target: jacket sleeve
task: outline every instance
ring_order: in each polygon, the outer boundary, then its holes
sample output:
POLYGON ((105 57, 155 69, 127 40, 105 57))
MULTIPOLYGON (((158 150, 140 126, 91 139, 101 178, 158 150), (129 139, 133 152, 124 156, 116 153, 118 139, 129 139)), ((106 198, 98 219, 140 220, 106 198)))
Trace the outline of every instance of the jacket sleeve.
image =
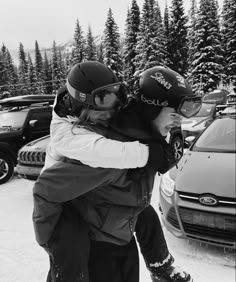
POLYGON ((79 160, 83 163, 92 167, 114 168, 121 169, 142 167, 145 166, 148 160, 149 152, 148 146, 145 145, 137 141, 129 142, 122 142, 106 138, 99 134, 82 127, 73 126, 66 118, 56 117, 51 125, 51 142, 47 151, 51 156, 51 157, 56 159, 60 156, 64 156, 73 159, 79 160))
POLYGON ((37 242, 42 246, 46 247, 55 229, 63 209, 63 202, 66 202, 84 194, 89 191, 100 186, 116 181, 127 171, 125 170, 107 169, 99 168, 95 169, 87 166, 69 163, 59 162, 58 163, 47 169, 41 174, 35 183, 33 189, 33 199, 34 203, 33 214, 33 223, 37 242))

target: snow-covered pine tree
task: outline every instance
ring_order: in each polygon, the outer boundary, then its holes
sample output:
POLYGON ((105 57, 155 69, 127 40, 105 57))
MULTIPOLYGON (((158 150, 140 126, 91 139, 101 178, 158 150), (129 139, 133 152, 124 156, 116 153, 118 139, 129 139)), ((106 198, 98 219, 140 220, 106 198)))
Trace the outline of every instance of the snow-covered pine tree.
POLYGON ((96 47, 96 56, 98 61, 102 63, 104 63, 104 49, 103 42, 100 42, 96 47))
POLYGON ((159 6, 157 1, 153 0, 145 0, 143 6, 141 15, 140 26, 140 31, 138 35, 138 42, 136 50, 137 54, 136 59, 136 71, 141 72, 150 67, 157 65, 162 65, 166 63, 165 57, 166 51, 165 52, 166 46, 166 38, 164 32, 163 24, 159 6))
POLYGON ((11 96, 13 96, 17 95, 15 85, 18 81, 17 71, 15 66, 14 65, 9 51, 3 43, 1 50, 0 48, 0 94, 1 94, 5 91, 9 92, 11 96))
POLYGON ((28 94, 32 95, 39 94, 38 91, 37 80, 35 68, 32 61, 30 54, 28 53, 27 59, 28 63, 27 76, 27 82, 26 87, 27 85, 28 94))
POLYGON ((43 62, 42 57, 37 40, 35 42, 35 59, 34 64, 35 74, 36 78, 37 94, 44 94, 45 92, 45 86, 43 82, 43 62))
POLYGON ((169 66, 171 65, 170 56, 170 47, 172 46, 169 46, 170 39, 169 38, 169 12, 167 4, 167 2, 166 1, 164 12, 163 22, 164 34, 166 42, 166 46, 165 51, 166 49, 165 57, 164 59, 167 65, 169 66))
POLYGON ((224 0, 222 12, 222 41, 224 52, 224 59, 225 77, 224 81, 228 84, 230 84, 236 87, 236 1, 234 0, 224 0))
POLYGON ((19 46, 19 64, 18 68, 19 88, 19 94, 22 95, 28 95, 26 83, 27 83, 27 77, 28 67, 28 63, 26 57, 25 50, 24 52, 24 47, 22 43, 20 43, 19 46))
POLYGON ((137 36, 139 31, 140 19, 140 10, 138 5, 137 4, 136 0, 132 0, 131 8, 128 11, 126 21, 125 37, 124 46, 124 78, 128 85, 130 90, 132 94, 134 90, 134 83, 135 79, 134 75, 136 70, 135 60, 136 54, 137 36))
POLYGON ((18 91, 17 93, 18 88, 17 86, 18 80, 17 67, 14 65, 13 60, 10 53, 8 49, 4 46, 5 51, 4 52, 2 48, 3 53, 4 65, 5 65, 7 82, 8 85, 6 90, 9 91, 10 95, 13 96, 17 96, 18 91))
POLYGON ((71 57, 72 64, 74 65, 81 62, 85 59, 85 39, 83 33, 83 31, 79 23, 79 21, 77 18, 73 41, 73 47, 71 57))
POLYGON ((61 63, 61 57, 57 46, 55 41, 53 41, 52 56, 52 77, 53 93, 56 93, 59 88, 64 85, 65 81, 64 77, 62 76, 61 63))
MULTIPOLYGON (((191 83, 193 83, 193 77, 189 74, 191 74, 194 66, 193 67, 192 63, 194 59, 195 51, 196 51, 195 48, 197 43, 196 40, 197 39, 195 35, 196 29, 196 18, 198 11, 197 4, 197 0, 191 0, 191 4, 190 9, 188 15, 188 65, 189 65, 187 77, 188 77, 188 81, 191 83)), ((196 85, 192 85, 194 90, 197 90, 198 88, 198 84, 194 84, 196 85)))
POLYGON ((223 71, 223 62, 221 40, 221 36, 219 26, 218 6, 215 0, 200 0, 198 13, 197 13, 194 37, 195 46, 192 51, 192 61, 189 63, 192 65, 190 75, 192 81, 195 88, 204 93, 212 90, 216 89, 221 79, 223 71))
POLYGON ((91 26, 89 24, 88 29, 86 40, 85 51, 85 58, 88 60, 95 60, 97 59, 96 48, 95 42, 94 39, 92 32, 91 26))
POLYGON ((169 34, 169 43, 168 41, 169 54, 171 63, 170 67, 184 76, 186 74, 188 65, 187 62, 188 47, 187 36, 187 17, 184 11, 183 0, 172 0, 170 10, 169 34))
POLYGON ((112 10, 110 7, 108 13, 107 18, 105 24, 104 36, 103 40, 104 54, 104 63, 112 69, 117 75, 121 80, 123 78, 122 69, 121 47, 120 44, 120 36, 119 32, 118 27, 114 19, 112 10))
POLYGON ((52 77, 52 62, 49 61, 47 55, 46 51, 44 52, 43 65, 43 77, 45 88, 46 95, 47 94, 51 94, 53 92, 52 77))

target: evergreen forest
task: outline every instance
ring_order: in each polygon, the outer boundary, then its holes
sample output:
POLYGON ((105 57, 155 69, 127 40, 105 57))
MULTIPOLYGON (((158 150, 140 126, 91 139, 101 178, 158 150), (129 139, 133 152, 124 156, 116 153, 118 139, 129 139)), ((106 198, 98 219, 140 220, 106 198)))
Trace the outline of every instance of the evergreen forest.
POLYGON ((90 25, 87 31, 83 31, 78 18, 76 22, 72 41, 70 47, 60 46, 54 40, 50 48, 42 50, 36 40, 33 52, 26 52, 22 42, 19 43, 18 52, 18 65, 13 59, 7 46, 3 43, 0 49, 0 98, 5 97, 4 93, 11 96, 34 94, 52 94, 65 84, 66 77, 71 67, 77 63, 87 60, 96 60, 104 63, 116 72, 119 78, 127 82, 132 92, 135 93, 136 83, 141 72, 150 67, 157 65, 167 66, 180 73, 189 81, 196 92, 203 94, 218 89, 231 90, 236 87, 236 0, 224 0, 222 8, 220 10, 217 0, 191 0, 191 6, 187 14, 184 9, 183 0, 172 0, 170 6, 166 5, 162 14, 157 0, 144 0, 142 8, 138 6, 136 0, 131 0, 126 19, 125 30, 121 32, 116 22, 111 8, 109 9, 104 25, 104 32, 99 36, 94 36, 90 25))

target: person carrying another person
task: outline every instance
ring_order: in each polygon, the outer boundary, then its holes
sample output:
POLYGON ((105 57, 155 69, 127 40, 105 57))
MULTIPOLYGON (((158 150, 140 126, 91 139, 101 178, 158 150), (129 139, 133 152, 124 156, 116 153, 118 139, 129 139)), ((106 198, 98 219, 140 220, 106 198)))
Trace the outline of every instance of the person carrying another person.
MULTIPOLYGON (((55 104, 51 129, 51 143, 48 150, 45 167, 34 187, 34 212, 33 217, 37 242, 49 251, 51 262, 51 275, 64 277, 69 274, 61 271, 61 259, 66 252, 69 258, 74 258, 76 242, 65 240, 75 235, 79 228, 74 228, 78 221, 73 219, 82 217, 89 227, 90 246, 89 261, 89 281, 138 281, 138 253, 133 234, 135 233, 147 266, 151 273, 153 281, 193 281, 188 273, 178 270, 173 265, 173 259, 168 250, 158 216, 150 205, 151 195, 156 171, 163 173, 175 164, 172 151, 164 138, 171 128, 179 123, 179 117, 176 113, 189 117, 197 113, 201 104, 200 99, 193 94, 191 89, 183 77, 167 68, 155 67, 144 71, 140 79, 140 91, 138 99, 133 99, 117 113, 117 109, 126 102, 125 86, 117 80, 114 74, 102 64, 95 62, 85 62, 73 67, 68 76, 67 87, 60 90, 55 104), (68 209, 70 215, 67 222, 71 220, 73 233, 65 232, 65 221, 60 220, 68 209)), ((67 277, 57 281, 76 281, 67 277)), ((75 267, 79 265, 79 253, 77 261, 73 260, 75 267)))

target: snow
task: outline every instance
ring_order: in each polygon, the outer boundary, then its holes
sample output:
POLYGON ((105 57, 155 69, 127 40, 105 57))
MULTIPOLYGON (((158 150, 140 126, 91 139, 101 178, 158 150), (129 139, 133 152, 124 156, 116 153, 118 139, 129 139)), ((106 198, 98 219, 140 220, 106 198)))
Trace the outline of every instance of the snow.
MULTIPOLYGON (((32 187, 34 182, 24 179, 20 179, 15 176, 12 180, 7 183, 0 186, 0 267, 0 282, 45 282, 48 269, 48 258, 46 253, 42 248, 38 246, 35 240, 32 223, 32 187)), ((190 272, 194 278, 194 282, 235 282, 235 255, 234 250, 219 248, 191 241, 176 238, 163 227, 170 251, 175 258, 175 263, 190 272)), ((146 269, 142 257, 140 256, 141 265, 140 276, 140 282, 152 282, 146 269)), ((153 196, 152 204, 158 211, 158 183, 156 183, 153 196)))

